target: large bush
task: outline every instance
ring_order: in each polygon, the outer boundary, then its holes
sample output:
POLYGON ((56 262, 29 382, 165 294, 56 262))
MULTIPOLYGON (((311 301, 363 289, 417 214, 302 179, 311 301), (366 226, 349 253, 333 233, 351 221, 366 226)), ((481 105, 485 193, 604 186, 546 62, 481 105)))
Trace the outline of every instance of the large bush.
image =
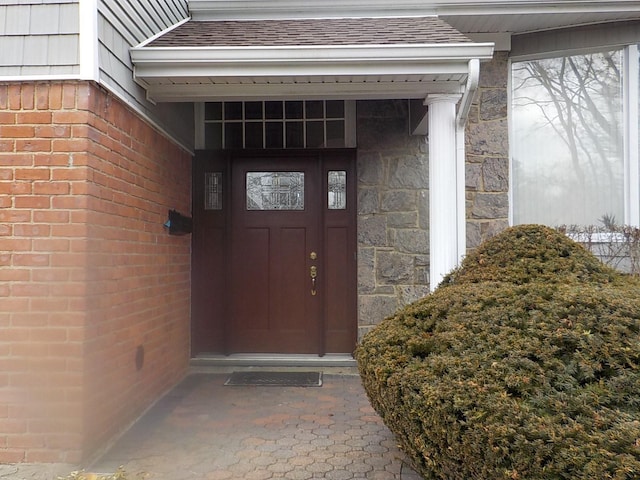
POLYGON ((530 479, 640 479, 640 297, 638 281, 604 266, 583 248, 552 229, 535 225, 511 228, 481 246, 464 260, 460 268, 448 275, 436 291, 382 322, 365 337, 355 352, 365 388, 372 403, 425 478, 453 480, 530 479))

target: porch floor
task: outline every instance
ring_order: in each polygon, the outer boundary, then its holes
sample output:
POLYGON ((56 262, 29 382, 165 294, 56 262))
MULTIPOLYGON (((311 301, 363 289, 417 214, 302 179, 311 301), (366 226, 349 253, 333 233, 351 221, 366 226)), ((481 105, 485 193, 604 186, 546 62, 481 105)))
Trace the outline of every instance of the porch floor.
POLYGON ((371 407, 355 370, 343 367, 324 367, 322 387, 223 386, 228 374, 214 368, 200 366, 142 417, 109 451, 90 468, 91 472, 112 473, 121 465, 130 476, 158 480, 202 479, 206 480, 261 479, 392 479, 415 480, 420 478, 410 467, 391 434, 371 407))

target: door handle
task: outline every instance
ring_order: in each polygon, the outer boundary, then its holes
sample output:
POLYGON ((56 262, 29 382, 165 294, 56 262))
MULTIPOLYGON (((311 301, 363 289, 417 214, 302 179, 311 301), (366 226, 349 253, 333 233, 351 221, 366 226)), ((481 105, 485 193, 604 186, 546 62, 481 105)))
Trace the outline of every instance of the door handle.
POLYGON ((314 296, 317 294, 316 287, 317 271, 317 267, 315 266, 311 266, 310 269, 310 275, 312 287, 311 288, 311 295, 314 296))

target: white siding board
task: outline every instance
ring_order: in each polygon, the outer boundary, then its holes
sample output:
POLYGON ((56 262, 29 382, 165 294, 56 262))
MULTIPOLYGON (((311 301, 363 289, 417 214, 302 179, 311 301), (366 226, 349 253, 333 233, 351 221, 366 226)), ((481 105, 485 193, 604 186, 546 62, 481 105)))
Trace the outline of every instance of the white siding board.
POLYGON ((98 0, 98 51, 100 71, 100 82, 106 85, 126 101, 134 105, 150 118, 188 145, 193 144, 193 132, 192 105, 154 105, 146 100, 146 91, 133 80, 133 67, 130 57, 130 47, 137 45, 152 36, 181 21, 188 16, 187 0, 98 0), (173 109, 182 114, 170 114, 173 109))
POLYGON ((47 66, 48 54, 47 56, 49 41, 49 36, 28 36, 24 38, 24 43, 23 58, 21 62, 22 65, 38 65, 47 66))
POLYGON ((5 6, 0 6, 0 36, 2 36, 6 34, 6 15, 7 7, 5 6))
POLYGON ((30 10, 29 27, 29 34, 40 34, 59 33, 60 11, 60 6, 56 5, 41 5, 37 6, 31 6, 30 10))
POLYGON ((75 3, 31 5, 22 5, 0 6, 0 35, 14 35, 63 34, 78 33, 79 27, 78 4, 75 3))
POLYGON ((78 37, 74 35, 58 35, 50 37, 47 62, 50 65, 79 65, 78 37))
POLYGON ((60 9, 59 22, 58 32, 62 34, 69 33, 78 33, 79 29, 79 8, 77 4, 67 4, 65 5, 60 5, 60 9))
POLYGON ((31 6, 21 6, 16 5, 6 7, 5 28, 5 35, 21 35, 30 34, 29 29, 31 13, 31 6))
POLYGON ((78 0, 42 0, 14 1, 0 0, 0 76, 52 76, 73 74, 79 71, 78 43, 79 23, 78 0))
POLYGON ((135 16, 131 17, 124 11, 117 12, 119 11, 106 7, 100 11, 100 13, 106 21, 106 24, 117 31, 123 36, 133 45, 135 45, 145 38, 151 36, 151 34, 145 35, 145 31, 141 27, 142 22, 135 16))
POLYGON ((13 66, 20 67, 22 64, 24 48, 24 37, 20 36, 10 37, 6 36, 0 38, 0 65, 3 66, 9 67, 13 66))
POLYGON ((0 76, 7 76, 16 77, 22 75, 21 68, 22 67, 14 66, 4 66, 0 65, 0 76))

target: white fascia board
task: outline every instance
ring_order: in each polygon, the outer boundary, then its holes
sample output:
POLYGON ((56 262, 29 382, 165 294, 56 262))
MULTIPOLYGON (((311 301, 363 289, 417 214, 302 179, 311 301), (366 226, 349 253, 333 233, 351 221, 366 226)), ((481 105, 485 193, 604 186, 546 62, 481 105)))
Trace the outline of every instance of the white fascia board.
POLYGON ((465 35, 469 38, 476 43, 493 43, 495 51, 511 51, 511 33, 466 33, 465 35))
POLYGON ((197 79, 202 78, 208 78, 213 79, 222 77, 226 78, 231 77, 273 78, 294 77, 305 78, 309 77, 390 76, 408 75, 412 76, 427 75, 467 75, 467 62, 415 63, 406 63, 391 65, 387 63, 346 63, 342 64, 317 62, 304 64, 281 62, 267 65, 257 64, 187 64, 169 69, 162 65, 136 66, 134 70, 135 77, 149 84, 155 83, 154 79, 172 78, 176 77, 197 79))
POLYGON ((272 19, 361 17, 388 17, 444 15, 467 15, 565 13, 592 12, 640 12, 640 3, 636 0, 445 0, 396 0, 392 2, 388 0, 324 0, 320 2, 300 2, 300 0, 189 0, 189 8, 194 20, 249 20, 272 19))
POLYGON ((424 98, 424 96, 432 92, 458 94, 462 94, 463 86, 456 82, 380 82, 344 83, 338 82, 318 83, 241 84, 219 84, 177 85, 173 84, 151 85, 147 87, 148 97, 159 102, 177 102, 230 101, 273 100, 316 99, 333 100, 359 100, 424 98))
POLYGON ((412 74, 433 74, 440 68, 448 72, 447 64, 465 63, 472 58, 484 60, 492 59, 494 43, 462 43, 457 44, 389 45, 337 46, 245 47, 141 48, 131 48, 131 56, 138 77, 206 75, 210 76, 259 75, 263 76, 310 75, 391 74, 395 73, 412 74))

